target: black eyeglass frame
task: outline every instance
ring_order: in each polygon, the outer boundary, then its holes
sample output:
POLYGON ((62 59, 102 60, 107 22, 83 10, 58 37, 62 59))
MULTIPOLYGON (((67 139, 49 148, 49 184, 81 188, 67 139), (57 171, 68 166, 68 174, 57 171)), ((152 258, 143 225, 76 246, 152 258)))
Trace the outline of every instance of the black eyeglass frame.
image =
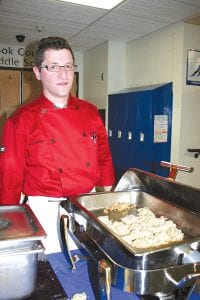
POLYGON ((53 64, 41 66, 39 67, 40 69, 45 68, 47 71, 52 72, 59 72, 60 70, 60 68, 64 68, 66 72, 67 71, 76 71, 77 67, 77 65, 72 63, 70 63, 63 65, 53 64))

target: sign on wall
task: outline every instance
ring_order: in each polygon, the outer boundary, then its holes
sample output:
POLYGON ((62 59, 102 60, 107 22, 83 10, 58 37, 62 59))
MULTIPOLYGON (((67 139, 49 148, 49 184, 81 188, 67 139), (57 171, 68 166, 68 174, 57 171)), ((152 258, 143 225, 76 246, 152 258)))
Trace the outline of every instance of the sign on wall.
POLYGON ((154 115, 154 143, 167 143, 168 129, 168 115, 154 115))
POLYGON ((32 68, 34 64, 34 51, 30 49, 30 50, 22 46, 18 46, 4 45, 0 45, 0 67, 22 68, 32 68))
POLYGON ((200 85, 200 50, 187 49, 187 67, 186 80, 186 84, 189 85, 200 85))

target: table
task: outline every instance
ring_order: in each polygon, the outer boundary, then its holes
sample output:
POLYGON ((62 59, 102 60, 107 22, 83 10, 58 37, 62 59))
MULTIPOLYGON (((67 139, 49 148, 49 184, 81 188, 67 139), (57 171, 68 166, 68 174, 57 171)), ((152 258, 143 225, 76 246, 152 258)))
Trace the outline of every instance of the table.
MULTIPOLYGON (((95 273, 97 271, 93 268, 90 268, 94 270, 89 275, 88 268, 88 264, 93 263, 88 254, 79 250, 73 250, 71 255, 82 255, 87 256, 89 260, 85 260, 83 259, 79 260, 76 264, 77 270, 72 270, 63 253, 59 253, 47 254, 47 258, 53 268, 55 273, 70 300, 74 293, 80 293, 85 292, 87 295, 87 300, 95 300, 95 294, 92 290, 92 280, 95 286, 95 278, 98 278, 95 273)), ((124 292, 124 291, 112 287, 111 290, 113 300, 137 300, 139 299, 136 295, 124 292)), ((97 287, 97 282, 96 285, 97 287)))
MULTIPOLYGON (((95 283, 95 279, 98 280, 97 269, 93 268, 88 268, 88 265, 94 264, 89 255, 84 251, 80 251, 79 249, 71 251, 72 255, 83 255, 87 257, 87 260, 81 259, 76 264, 77 270, 72 270, 63 253, 58 253, 48 254, 47 257, 53 269, 63 288, 69 299, 72 299, 73 294, 85 292, 87 295, 87 300, 95 300, 95 290, 98 284, 97 281, 95 283), (91 269, 91 272, 87 271, 91 269), (94 292, 92 287, 92 286, 94 287, 94 292)), ((128 293, 118 289, 112 286, 111 290, 112 300, 139 300, 139 297, 132 293, 128 293)), ((200 294, 198 290, 198 295, 196 292, 192 293, 189 300, 200 300, 200 294)))

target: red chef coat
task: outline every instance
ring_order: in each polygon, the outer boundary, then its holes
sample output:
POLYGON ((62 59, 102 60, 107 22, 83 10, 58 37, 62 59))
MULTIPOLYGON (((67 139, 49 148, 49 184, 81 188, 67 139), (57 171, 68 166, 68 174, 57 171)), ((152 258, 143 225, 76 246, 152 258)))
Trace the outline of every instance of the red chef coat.
POLYGON ((18 204, 21 192, 30 196, 41 196, 60 197, 89 192, 95 186, 106 186, 113 185, 114 181, 114 174, 111 156, 106 133, 103 123, 96 107, 89 102, 70 96, 68 103, 67 108, 58 108, 50 101, 42 95, 29 104, 21 108, 12 115, 6 122, 3 132, 0 159, 0 204, 18 204))

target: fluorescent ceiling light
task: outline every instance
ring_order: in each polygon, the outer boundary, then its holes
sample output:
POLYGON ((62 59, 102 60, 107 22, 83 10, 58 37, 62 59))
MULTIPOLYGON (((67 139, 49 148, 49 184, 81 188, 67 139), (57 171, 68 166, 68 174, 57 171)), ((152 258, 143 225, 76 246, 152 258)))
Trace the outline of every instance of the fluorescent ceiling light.
POLYGON ((122 0, 61 0, 59 1, 63 1, 77 4, 89 6, 99 8, 110 10, 111 9, 120 3, 124 1, 122 0))

